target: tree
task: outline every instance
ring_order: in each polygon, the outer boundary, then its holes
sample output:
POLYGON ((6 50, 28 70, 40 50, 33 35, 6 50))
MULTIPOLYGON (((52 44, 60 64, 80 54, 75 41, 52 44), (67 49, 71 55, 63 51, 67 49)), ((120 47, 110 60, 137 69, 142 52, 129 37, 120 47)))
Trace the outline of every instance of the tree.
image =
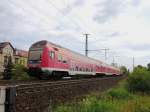
POLYGON ((122 74, 126 74, 127 75, 128 74, 128 70, 125 66, 121 66, 120 69, 122 73, 122 74))
POLYGON ((8 58, 8 61, 6 65, 4 65, 5 69, 4 70, 4 74, 3 72, 4 79, 11 79, 12 71, 13 67, 12 58, 10 55, 8 58))
POLYGON ((147 70, 147 68, 146 67, 141 65, 137 65, 134 69, 133 71, 135 71, 139 69, 143 69, 147 70))
POLYGON ((150 71, 150 63, 148 63, 147 66, 148 71, 150 71))
POLYGON ((128 76, 127 81, 127 86, 128 90, 130 90, 132 92, 137 92, 150 93, 150 78, 149 73, 146 67, 140 66, 136 66, 138 67, 135 67, 132 73, 128 76))

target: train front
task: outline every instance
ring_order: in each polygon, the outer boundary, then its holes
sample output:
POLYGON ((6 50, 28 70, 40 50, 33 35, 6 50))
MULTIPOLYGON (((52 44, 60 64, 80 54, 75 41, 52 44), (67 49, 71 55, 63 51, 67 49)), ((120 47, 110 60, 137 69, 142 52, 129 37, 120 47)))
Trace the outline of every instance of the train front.
POLYGON ((28 65, 29 73, 32 77, 33 76, 39 77, 43 75, 41 68, 42 68, 43 60, 44 49, 46 45, 46 41, 41 41, 39 42, 38 42, 32 45, 29 50, 28 59, 28 65))

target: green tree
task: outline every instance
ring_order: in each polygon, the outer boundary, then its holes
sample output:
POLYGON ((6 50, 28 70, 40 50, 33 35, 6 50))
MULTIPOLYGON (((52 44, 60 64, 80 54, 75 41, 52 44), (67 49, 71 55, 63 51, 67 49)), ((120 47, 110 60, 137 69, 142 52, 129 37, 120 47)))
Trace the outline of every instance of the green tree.
POLYGON ((122 73, 122 74, 126 74, 126 75, 130 72, 128 70, 125 66, 121 66, 120 69, 122 73))
POLYGON ((10 55, 8 58, 8 63, 5 65, 3 66, 5 67, 3 75, 4 77, 4 79, 9 80, 7 79, 11 79, 13 66, 12 59, 12 57, 10 55))
POLYGON ((140 66, 136 66, 138 67, 135 67, 133 71, 129 76, 127 80, 127 88, 132 92, 138 92, 149 93, 150 91, 150 77, 149 72, 148 72, 146 67, 140 66))
POLYGON ((14 80, 32 80, 33 78, 29 76, 28 71, 28 69, 22 65, 18 64, 17 63, 14 67, 14 70, 13 70, 11 79, 14 80))
POLYGON ((150 71, 150 63, 148 63, 147 66, 148 71, 150 71))

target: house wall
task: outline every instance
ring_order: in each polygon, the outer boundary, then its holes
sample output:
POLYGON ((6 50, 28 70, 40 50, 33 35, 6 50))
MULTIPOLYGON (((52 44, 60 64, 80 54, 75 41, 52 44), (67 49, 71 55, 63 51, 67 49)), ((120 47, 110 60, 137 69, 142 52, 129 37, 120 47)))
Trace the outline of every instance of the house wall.
POLYGON ((14 56, 15 60, 15 64, 20 64, 26 67, 27 65, 27 58, 26 57, 14 56), (16 61, 16 59, 17 59, 17 60, 16 61))
POLYGON ((3 54, 0 54, 0 75, 3 71, 4 67, 3 68, 4 62, 4 58, 3 54))
POLYGON ((13 49, 10 45, 7 45, 7 46, 3 48, 2 53, 4 55, 8 56, 12 56, 13 57, 14 50, 13 49))
POLYGON ((14 62, 13 52, 13 48, 9 45, 7 45, 7 46, 3 48, 2 53, 1 55, 0 53, 0 79, 2 77, 2 73, 4 70, 4 64, 8 62, 8 57, 11 56, 12 58, 12 62, 14 62), (7 58, 5 61, 5 56, 7 58))

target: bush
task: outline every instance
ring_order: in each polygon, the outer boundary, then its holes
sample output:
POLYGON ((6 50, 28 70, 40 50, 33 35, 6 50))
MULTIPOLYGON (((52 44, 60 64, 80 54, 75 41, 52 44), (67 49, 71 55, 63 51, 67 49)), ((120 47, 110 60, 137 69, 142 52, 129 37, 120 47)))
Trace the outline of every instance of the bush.
POLYGON ((147 70, 146 68, 142 67, 136 67, 132 73, 131 73, 127 79, 127 83, 126 85, 127 89, 131 92, 136 92, 149 93, 150 91, 150 74, 147 70))
MULTIPOLYGON (((57 109, 53 112, 73 112, 73 109, 71 107, 67 106, 61 106, 57 107, 57 109)), ((50 110, 49 112, 51 112, 50 110)))
POLYGON ((138 96, 139 97, 135 100, 137 101, 134 101, 134 104, 135 112, 150 112, 150 97, 148 96, 138 96))
POLYGON ((109 91, 105 93, 113 99, 115 98, 116 99, 127 99, 131 97, 130 93, 125 89, 123 88, 113 88, 115 89, 107 90, 109 91))
POLYGON ((5 69, 4 68, 3 79, 7 80, 11 79, 12 74, 12 70, 14 66, 12 62, 12 57, 10 55, 8 58, 8 63, 4 65, 5 69))
POLYGON ((28 74, 28 69, 26 68, 22 65, 16 64, 18 65, 15 65, 13 69, 14 69, 12 73, 12 78, 10 79, 15 80, 28 80, 32 79, 28 74))
POLYGON ((54 112, 117 112, 117 108, 116 107, 112 102, 108 102, 104 100, 99 100, 95 97, 89 97, 83 100, 83 101, 76 105, 72 106, 58 106, 55 110, 54 112))
POLYGON ((96 98, 97 97, 94 97, 90 98, 89 100, 89 98, 84 101, 83 102, 82 104, 79 112, 117 112, 117 109, 115 105, 111 102, 106 101, 102 99, 101 100, 96 98))

